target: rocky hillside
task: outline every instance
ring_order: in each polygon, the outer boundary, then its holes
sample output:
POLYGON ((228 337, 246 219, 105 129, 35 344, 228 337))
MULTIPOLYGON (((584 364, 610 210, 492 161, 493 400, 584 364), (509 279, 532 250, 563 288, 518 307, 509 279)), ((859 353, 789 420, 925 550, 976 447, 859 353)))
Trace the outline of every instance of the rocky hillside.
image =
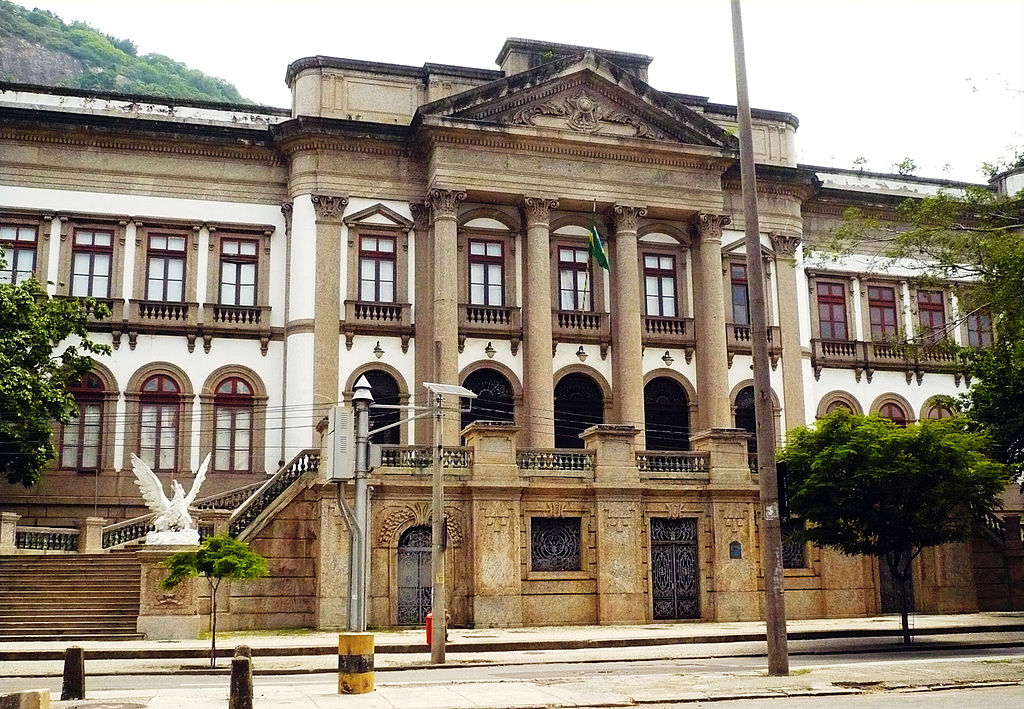
POLYGON ((153 54, 138 56, 135 45, 129 40, 112 37, 79 22, 68 25, 51 12, 37 9, 29 10, 6 0, 0 0, 0 81, 35 84, 184 99, 246 103, 232 84, 192 69, 163 55, 153 54))

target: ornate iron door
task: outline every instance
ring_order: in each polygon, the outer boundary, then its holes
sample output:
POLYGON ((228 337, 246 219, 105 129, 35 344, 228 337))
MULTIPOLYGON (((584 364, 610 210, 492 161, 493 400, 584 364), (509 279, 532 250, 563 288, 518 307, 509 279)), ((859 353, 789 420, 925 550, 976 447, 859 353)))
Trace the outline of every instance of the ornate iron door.
POLYGON ((431 579, 431 529, 425 525, 411 528, 403 533, 399 541, 397 557, 398 583, 397 593, 398 599, 398 625, 419 625, 425 622, 426 615, 431 609, 432 598, 431 579))
POLYGON ((650 527, 653 619, 674 619, 699 618, 697 546, 697 525, 695 519, 674 519, 652 518, 650 527))

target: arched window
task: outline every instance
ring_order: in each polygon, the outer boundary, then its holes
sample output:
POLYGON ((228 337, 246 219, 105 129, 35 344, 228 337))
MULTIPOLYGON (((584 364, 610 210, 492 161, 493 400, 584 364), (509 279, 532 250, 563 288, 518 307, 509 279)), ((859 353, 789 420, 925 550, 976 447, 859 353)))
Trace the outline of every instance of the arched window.
POLYGON ((651 450, 680 451, 689 449, 689 413, 688 398, 682 386, 669 377, 657 377, 648 382, 644 389, 646 449, 651 450))
POLYGON ((83 471, 98 471, 101 466, 101 447, 102 443, 104 386, 102 381, 95 373, 87 373, 78 384, 69 389, 75 400, 78 411, 78 419, 62 425, 60 435, 60 447, 59 464, 61 468, 83 471))
POLYGON ((180 410, 180 388, 177 382, 169 376, 161 374, 150 377, 143 383, 139 397, 140 423, 140 458, 155 470, 162 471, 174 471, 177 466, 177 447, 180 434, 179 418, 180 410))
POLYGON ((879 409, 879 416, 890 420, 898 426, 903 427, 907 426, 907 415, 900 405, 892 402, 886 402, 879 409))
MULTIPOLYGON (((371 370, 363 373, 370 385, 374 404, 396 405, 400 403, 400 390, 396 381, 389 373, 379 370, 371 370)), ((371 408, 369 414, 369 429, 371 433, 378 428, 398 422, 401 418, 399 409, 383 409, 371 408)), ((396 445, 400 443, 400 427, 396 426, 380 434, 371 437, 371 443, 396 445)))
POLYGON ((939 420, 952 418, 953 414, 952 410, 948 407, 940 404, 937 404, 930 407, 928 411, 927 418, 931 420, 939 420))
POLYGON ((462 429, 474 421, 483 420, 513 422, 514 394, 511 382, 501 373, 491 368, 483 368, 474 371, 466 377, 463 386, 477 394, 477 398, 471 402, 470 411, 461 415, 462 429))
POLYGON ((757 453, 755 406, 754 397, 754 387, 748 386, 739 391, 735 399, 735 426, 750 433, 751 437, 748 441, 748 452, 757 453))
POLYGON ((222 472, 249 472, 252 467, 252 435, 254 400, 252 386, 240 377, 230 377, 221 381, 215 389, 214 402, 214 415, 215 425, 213 469, 222 472))
POLYGON ((580 373, 570 373, 560 379, 554 389, 554 411, 555 445, 559 448, 584 448, 583 440, 579 438, 579 434, 589 427, 603 422, 603 395, 600 387, 590 376, 580 373))
POLYGON ((848 403, 842 400, 834 400, 828 404, 824 413, 829 414, 838 410, 843 410, 850 413, 854 413, 852 409, 848 403))

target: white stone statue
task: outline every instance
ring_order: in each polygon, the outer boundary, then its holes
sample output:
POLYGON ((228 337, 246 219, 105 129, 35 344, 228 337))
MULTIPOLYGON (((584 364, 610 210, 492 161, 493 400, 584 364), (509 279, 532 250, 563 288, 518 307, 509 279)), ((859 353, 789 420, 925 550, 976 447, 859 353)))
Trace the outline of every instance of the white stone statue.
POLYGON ((150 509, 157 514, 154 524, 155 530, 146 535, 146 544, 162 545, 193 545, 199 543, 199 533, 188 511, 205 479, 210 459, 210 453, 204 459, 197 472, 190 492, 186 495, 183 488, 176 480, 172 480, 173 498, 167 499, 160 480, 147 464, 133 453, 131 457, 133 471, 136 477, 136 483, 150 509))

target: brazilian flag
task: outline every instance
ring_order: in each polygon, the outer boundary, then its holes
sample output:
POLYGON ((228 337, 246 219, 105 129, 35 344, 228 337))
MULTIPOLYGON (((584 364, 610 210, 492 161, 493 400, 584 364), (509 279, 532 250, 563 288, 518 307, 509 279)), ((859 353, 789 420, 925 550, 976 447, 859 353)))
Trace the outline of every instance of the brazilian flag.
POLYGON ((609 262, 605 248, 598 231, 596 221, 592 226, 588 239, 590 256, 594 259, 596 263, 606 270, 610 270, 609 262))

